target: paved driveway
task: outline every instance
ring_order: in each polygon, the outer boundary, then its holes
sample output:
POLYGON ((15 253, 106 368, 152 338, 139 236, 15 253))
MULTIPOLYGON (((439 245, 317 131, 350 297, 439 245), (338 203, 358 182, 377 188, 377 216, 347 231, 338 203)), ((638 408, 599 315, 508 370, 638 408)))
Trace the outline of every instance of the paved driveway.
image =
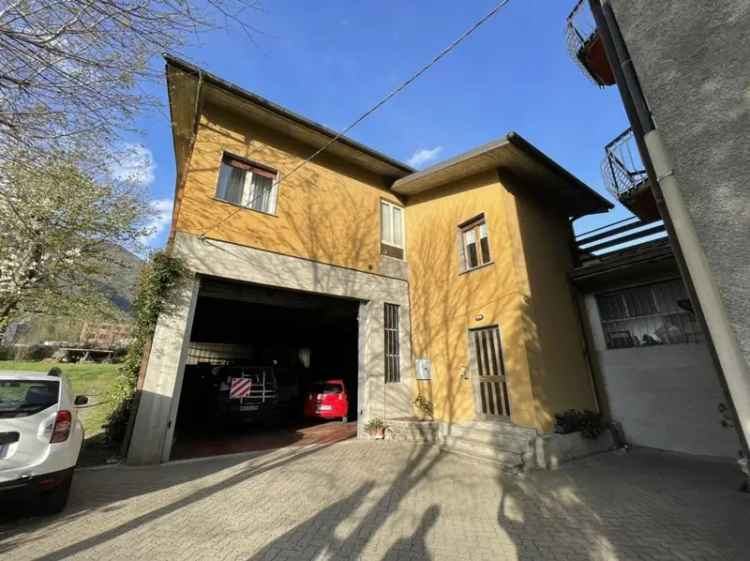
POLYGON ((558 472, 536 472, 523 478, 503 475, 494 467, 437 452, 434 448, 391 442, 350 441, 325 447, 276 450, 250 459, 227 458, 150 468, 117 468, 78 472, 69 508, 60 517, 30 519, 14 523, 0 533, 0 557, 20 561, 28 559, 185 560, 302 560, 323 559, 422 560, 654 560, 748 560, 750 553, 750 496, 735 492, 736 476, 733 467, 640 451, 624 456, 609 454, 571 464, 558 472))

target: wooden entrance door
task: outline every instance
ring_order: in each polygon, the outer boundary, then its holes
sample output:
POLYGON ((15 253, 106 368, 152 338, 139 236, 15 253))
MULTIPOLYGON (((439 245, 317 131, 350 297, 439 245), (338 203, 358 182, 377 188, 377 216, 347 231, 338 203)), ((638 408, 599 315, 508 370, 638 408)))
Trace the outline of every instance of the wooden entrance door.
POLYGON ((478 418, 510 417, 510 403, 503 359, 499 328, 495 326, 469 330, 470 346, 470 370, 474 386, 475 404, 478 418))

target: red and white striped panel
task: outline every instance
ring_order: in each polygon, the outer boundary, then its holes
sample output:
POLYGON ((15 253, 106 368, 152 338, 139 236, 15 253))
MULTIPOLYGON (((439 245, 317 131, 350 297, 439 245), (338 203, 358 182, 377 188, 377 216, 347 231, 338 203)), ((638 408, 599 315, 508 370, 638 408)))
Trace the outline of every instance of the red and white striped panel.
POLYGON ((245 398, 250 396, 251 386, 252 386, 251 379, 247 378, 232 378, 231 380, 229 396, 230 399, 234 399, 245 398))

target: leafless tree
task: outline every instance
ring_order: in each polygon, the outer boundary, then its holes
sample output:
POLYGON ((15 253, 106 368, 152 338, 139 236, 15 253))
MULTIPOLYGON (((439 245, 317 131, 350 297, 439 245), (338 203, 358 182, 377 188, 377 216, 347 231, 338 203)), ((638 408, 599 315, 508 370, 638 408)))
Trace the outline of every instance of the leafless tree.
POLYGON ((251 22, 259 9, 257 0, 0 0, 0 154, 10 149, 17 156, 20 152, 65 150, 111 142, 139 111, 155 105, 156 100, 145 92, 142 81, 158 77, 150 59, 163 52, 177 50, 203 31, 220 27, 229 27, 251 39, 255 32, 251 22))

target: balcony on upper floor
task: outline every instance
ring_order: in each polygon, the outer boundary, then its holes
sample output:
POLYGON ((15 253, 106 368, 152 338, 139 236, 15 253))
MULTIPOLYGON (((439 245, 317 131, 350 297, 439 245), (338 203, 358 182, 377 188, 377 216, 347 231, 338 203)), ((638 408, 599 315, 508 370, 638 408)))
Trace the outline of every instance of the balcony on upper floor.
POLYGON ((602 163, 602 170, 604 181, 608 189, 623 205, 644 222, 648 222, 661 219, 651 187, 651 183, 639 152, 632 130, 628 129, 619 135, 605 147, 606 155, 602 163))
POLYGON ((615 78, 605 52, 603 40, 595 21, 587 0, 579 0, 566 20, 566 42, 570 55, 583 72, 599 86, 606 86, 615 84, 615 78))

